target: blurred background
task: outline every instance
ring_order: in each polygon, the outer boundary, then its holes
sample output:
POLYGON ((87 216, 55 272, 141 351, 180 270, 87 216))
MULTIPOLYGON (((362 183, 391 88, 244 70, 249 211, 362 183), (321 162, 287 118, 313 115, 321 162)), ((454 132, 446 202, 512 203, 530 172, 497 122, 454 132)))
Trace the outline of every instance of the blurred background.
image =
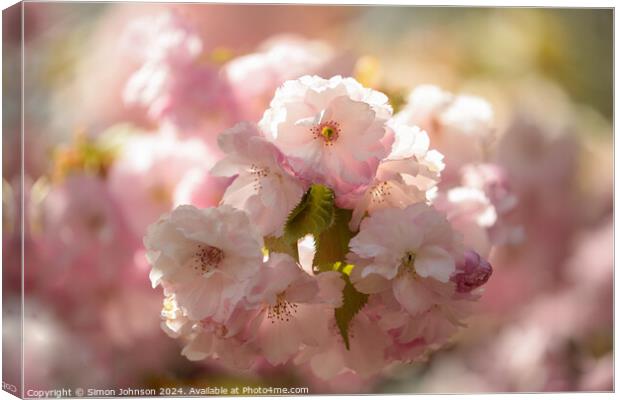
MULTIPOLYGON (((612 302, 613 244, 612 55, 613 11, 604 9, 375 7, 85 3, 24 3, 24 146, 24 186, 20 185, 20 13, 14 9, 3 11, 3 246, 3 348, 19 349, 20 283, 19 220, 25 214, 25 262, 24 366, 26 388, 94 387, 265 386, 309 386, 311 393, 449 393, 562 391, 608 391, 613 389, 613 329, 612 302), (495 270, 475 314, 457 337, 425 362, 391 368, 378 378, 363 381, 353 375, 324 383, 302 368, 260 366, 254 371, 241 374, 208 362, 190 362, 180 355, 181 343, 167 337, 160 328, 161 290, 151 288, 141 243, 145 224, 183 200, 209 206, 219 194, 184 190, 201 185, 200 170, 218 156, 215 135, 235 121, 260 117, 280 79, 319 72, 354 76, 367 85, 386 92, 397 110, 414 86, 428 82, 454 92, 484 96, 494 107, 498 138, 489 159, 505 168, 519 201, 515 216, 526 232, 523 243, 495 248, 491 260, 495 270), (287 62, 271 67, 278 72, 267 87, 252 87, 250 66, 240 78, 230 64, 240 57, 267 50, 269 41, 284 34, 328 48, 328 61, 296 70, 287 62), (153 132, 171 128, 204 145, 207 156, 190 156, 131 140, 132 134, 153 132), (200 42, 199 57, 188 61, 168 60, 161 57, 161 31, 190 33, 200 42), (171 192, 152 191, 146 182, 186 185, 171 192), (234 90, 252 90, 252 104, 241 105, 244 94, 234 90), (224 88, 213 82, 223 73, 231 79, 224 88), (214 89, 232 94, 213 99, 214 89), (142 164, 136 161, 143 152, 151 151, 142 164), (172 14, 174 24, 160 17, 172 14)), ((6 370, 19 361, 19 352, 4 351, 5 381, 16 379, 17 371, 6 370)), ((168 35, 174 49, 181 49, 173 34, 168 35)))

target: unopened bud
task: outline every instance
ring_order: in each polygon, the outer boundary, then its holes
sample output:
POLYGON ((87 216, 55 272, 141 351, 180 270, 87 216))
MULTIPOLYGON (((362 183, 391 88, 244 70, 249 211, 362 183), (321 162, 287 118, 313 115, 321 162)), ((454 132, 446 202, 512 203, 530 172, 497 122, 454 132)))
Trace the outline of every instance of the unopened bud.
POLYGON ((465 253, 464 261, 457 266, 456 273, 452 276, 451 280, 455 282, 457 286, 456 290, 460 293, 468 293, 486 283, 492 274, 492 267, 489 262, 480 257, 475 251, 467 250, 465 253))

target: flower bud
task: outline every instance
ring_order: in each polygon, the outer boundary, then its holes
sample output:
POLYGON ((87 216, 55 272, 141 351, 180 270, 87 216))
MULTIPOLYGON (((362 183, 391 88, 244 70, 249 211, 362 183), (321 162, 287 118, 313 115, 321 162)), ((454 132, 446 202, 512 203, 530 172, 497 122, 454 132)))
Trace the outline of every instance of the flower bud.
POLYGON ((452 281, 456 283, 456 290, 460 293, 468 293, 486 283, 492 274, 492 267, 489 262, 481 258, 479 254, 471 250, 466 250, 464 256, 464 261, 457 266, 456 273, 451 278, 452 281))

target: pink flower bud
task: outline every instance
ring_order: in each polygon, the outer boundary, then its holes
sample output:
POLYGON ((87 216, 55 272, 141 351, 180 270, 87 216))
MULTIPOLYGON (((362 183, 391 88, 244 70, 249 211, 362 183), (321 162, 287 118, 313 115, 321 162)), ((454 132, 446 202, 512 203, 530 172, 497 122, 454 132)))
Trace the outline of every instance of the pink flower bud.
POLYGON ((460 293, 468 293, 486 283, 492 274, 492 267, 489 262, 480 257, 479 254, 471 250, 466 250, 464 256, 464 261, 457 266, 456 272, 450 279, 457 284, 456 290, 460 293))

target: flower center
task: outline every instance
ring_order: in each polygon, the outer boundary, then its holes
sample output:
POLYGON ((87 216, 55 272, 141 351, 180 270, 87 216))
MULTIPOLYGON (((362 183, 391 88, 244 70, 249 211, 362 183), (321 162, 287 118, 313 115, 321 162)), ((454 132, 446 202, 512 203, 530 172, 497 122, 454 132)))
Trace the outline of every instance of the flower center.
POLYGON ((225 325, 221 324, 219 324, 215 327, 214 331, 215 335, 220 338, 225 338, 228 333, 228 329, 225 325))
POLYGON ((321 135, 327 140, 332 140, 332 139, 336 132, 334 128, 330 126, 324 126, 321 131, 321 135))
POLYGON ((268 319, 274 324, 276 320, 288 322, 295 314, 297 310, 297 304, 291 303, 284 299, 284 294, 283 292, 277 295, 277 301, 275 305, 269 307, 267 314, 268 319))
POLYGON ((255 191, 262 189, 261 178, 265 178, 269 175, 271 171, 268 167, 260 167, 255 164, 251 164, 249 171, 253 178, 254 183, 253 184, 255 191))
POLYGON ((341 132, 338 122, 332 121, 330 120, 313 127, 311 131, 315 139, 319 139, 323 140, 325 144, 329 146, 333 144, 338 138, 341 132))
POLYGON ((416 275, 415 269, 414 266, 415 258, 416 256, 414 252, 410 251, 409 251, 405 253, 401 259, 401 270, 402 272, 411 273, 415 275, 416 275))
POLYGON ((377 184, 371 189, 371 201, 374 203, 380 203, 384 202, 386 197, 390 196, 391 192, 389 185, 387 181, 382 182, 377 184))
POLYGON ((199 245, 197 250, 192 259, 192 268, 197 271, 204 274, 209 272, 218 267, 224 258, 224 254, 222 250, 216 247, 207 245, 199 245))
POLYGON ((252 164, 250 167, 250 173, 258 179, 259 178, 266 177, 270 174, 270 169, 267 167, 262 167, 255 165, 257 164, 252 164))

